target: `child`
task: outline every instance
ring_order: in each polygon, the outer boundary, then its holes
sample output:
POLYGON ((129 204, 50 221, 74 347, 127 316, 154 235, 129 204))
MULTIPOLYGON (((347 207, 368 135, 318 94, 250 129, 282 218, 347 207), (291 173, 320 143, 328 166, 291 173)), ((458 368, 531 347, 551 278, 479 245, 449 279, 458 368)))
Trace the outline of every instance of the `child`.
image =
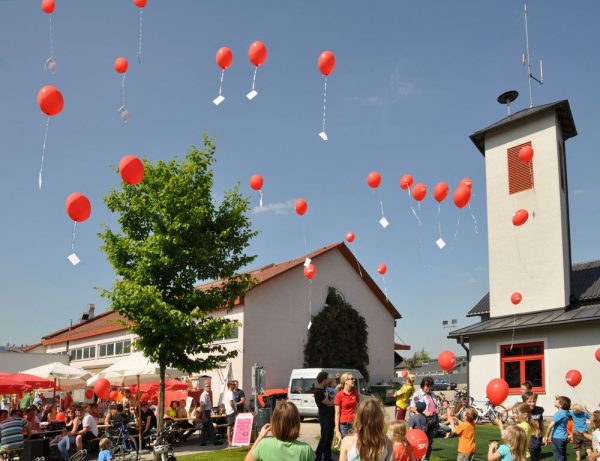
MULTIPOLYGON (((530 459, 530 454, 529 450, 532 431, 530 423, 530 409, 529 405, 525 403, 521 403, 514 408, 516 424, 519 427, 525 432, 526 438, 526 443, 527 453, 526 458, 530 459)), ((504 431, 502 422, 499 417, 496 421, 501 433, 504 431)))
POLYGON ((588 457, 589 460, 592 461, 600 459, 600 410, 595 410, 592 416, 591 425, 593 431, 591 435, 586 433, 584 436, 592 441, 592 447, 593 451, 588 457))
POLYGON ((423 413, 426 409, 426 405, 425 402, 418 401, 415 405, 417 412, 411 416, 407 422, 408 427, 422 430, 423 432, 428 433, 428 427, 427 420, 423 413))
POLYGON ((525 392, 526 402, 530 409, 530 416, 531 436, 529 449, 531 461, 541 461, 541 454, 544 430, 543 423, 544 423, 543 416, 544 408, 537 406, 537 401, 538 395, 530 391, 525 392))
POLYGON ((566 450, 568 437, 567 434, 567 423, 571 418, 569 411, 570 410, 571 402, 569 398, 564 396, 557 396, 555 400, 555 407, 559 410, 554 414, 553 419, 546 432, 544 439, 544 446, 551 442, 554 458, 555 461, 566 461, 566 450))
POLYGON ((587 432, 587 421, 590 417, 590 414, 580 404, 574 404, 570 412, 571 417, 573 420, 573 436, 572 438, 573 446, 576 456, 576 461, 581 461, 581 451, 582 445, 586 452, 586 456, 591 455, 591 441, 584 436, 587 432))
POLYGON ((407 443, 406 439, 407 425, 404 420, 391 422, 388 426, 388 437, 393 443, 394 461, 415 461, 414 454, 411 445, 407 443))
POLYGON ((515 425, 509 425, 502 433, 502 438, 503 444, 498 447, 498 442, 494 441, 490 443, 487 457, 488 461, 526 461, 527 457, 527 438, 523 429, 515 425))
POLYGON ((99 443, 99 447, 100 451, 98 457, 98 461, 107 461, 112 460, 112 455, 111 450, 112 444, 110 439, 105 437, 101 439, 99 443))
POLYGON ((477 411, 473 408, 467 408, 464 414, 465 421, 452 429, 452 433, 459 435, 458 448, 457 461, 473 461, 476 449, 475 436, 475 425, 474 423, 477 417, 477 411))

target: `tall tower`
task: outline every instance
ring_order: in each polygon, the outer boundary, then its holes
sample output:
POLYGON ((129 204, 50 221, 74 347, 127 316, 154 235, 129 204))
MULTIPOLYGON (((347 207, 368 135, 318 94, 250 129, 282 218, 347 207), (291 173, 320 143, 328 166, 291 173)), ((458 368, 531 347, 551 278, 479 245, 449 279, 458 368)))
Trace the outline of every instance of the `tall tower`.
POLYGON ((471 135, 470 138, 485 158, 488 224, 490 318, 515 314, 515 307, 511 302, 511 295, 515 292, 521 293, 523 298, 517 309, 518 313, 532 312, 564 307, 569 304, 571 263, 568 196, 564 141, 577 135, 568 100, 528 108, 513 114, 471 135), (519 208, 527 210, 530 218, 521 226, 513 226, 512 217, 519 208), (534 152, 533 160, 526 164, 519 159, 519 152, 524 145, 530 145, 534 152))

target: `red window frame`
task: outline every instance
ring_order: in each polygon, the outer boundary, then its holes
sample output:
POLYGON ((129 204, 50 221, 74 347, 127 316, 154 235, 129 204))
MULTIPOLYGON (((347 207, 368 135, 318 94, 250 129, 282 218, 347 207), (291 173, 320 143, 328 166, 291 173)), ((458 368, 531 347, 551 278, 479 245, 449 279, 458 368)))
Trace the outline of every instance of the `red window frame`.
POLYGON ((545 359, 544 355, 545 349, 544 341, 538 341, 534 342, 513 344, 513 349, 516 347, 522 347, 541 346, 541 353, 537 354, 517 355, 506 356, 505 353, 511 349, 511 345, 509 344, 500 346, 500 366, 501 378, 505 380, 505 363, 519 363, 519 370, 520 380, 519 387, 513 388, 509 388, 509 395, 516 395, 521 393, 520 384, 525 381, 525 363, 530 360, 541 360, 541 386, 534 387, 532 390, 539 394, 545 394, 545 359))
POLYGON ((507 149, 508 177, 509 195, 513 194, 534 188, 533 161, 526 163, 522 162, 519 157, 519 152, 522 147, 532 145, 531 141, 526 142, 507 149))

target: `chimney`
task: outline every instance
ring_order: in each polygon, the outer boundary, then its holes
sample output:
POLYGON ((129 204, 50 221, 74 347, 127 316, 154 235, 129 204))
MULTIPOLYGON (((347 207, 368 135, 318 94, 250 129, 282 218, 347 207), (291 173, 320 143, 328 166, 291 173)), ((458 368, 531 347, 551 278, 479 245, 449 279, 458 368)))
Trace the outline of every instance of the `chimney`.
POLYGON ((87 318, 91 319, 94 318, 95 312, 95 305, 91 303, 89 304, 88 305, 88 313, 89 317, 87 318))

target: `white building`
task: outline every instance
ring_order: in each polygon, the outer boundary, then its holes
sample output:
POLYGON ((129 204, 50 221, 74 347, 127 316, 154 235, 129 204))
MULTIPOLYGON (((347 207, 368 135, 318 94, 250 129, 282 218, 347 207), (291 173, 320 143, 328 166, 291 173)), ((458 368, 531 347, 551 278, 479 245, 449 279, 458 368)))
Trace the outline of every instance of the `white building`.
POLYGON ((520 384, 528 379, 534 383, 534 391, 540 394, 538 404, 552 414, 555 394, 570 396, 574 401, 597 407, 600 367, 594 355, 600 341, 600 261, 571 265, 568 191, 564 142, 577 134, 568 101, 564 100, 517 112, 472 135, 471 139, 484 156, 486 171, 489 261, 489 291, 466 316, 480 316, 480 322, 449 333, 469 352, 469 387, 471 395, 478 399, 485 399, 486 384, 493 378, 501 377, 509 383, 510 393, 518 397, 520 384), (565 382, 565 374, 572 369, 577 369, 584 375, 581 384, 574 390, 565 382), (512 217, 519 208, 529 212, 529 221, 518 227, 512 224, 512 217), (534 151, 533 163, 524 163, 519 158, 519 150, 529 144, 534 151), (522 302, 516 306, 511 303, 511 295, 516 292, 522 294, 522 302))
MULTIPOLYGON (((212 380, 213 392, 221 392, 228 377, 240 380, 240 385, 249 395, 251 386, 251 367, 256 363, 266 370, 266 388, 280 388, 287 387, 291 369, 303 367, 304 350, 310 318, 324 307, 329 287, 334 287, 366 320, 368 327, 369 370, 371 382, 387 380, 394 376, 394 322, 402 317, 343 242, 324 247, 302 257, 278 264, 271 264, 251 272, 258 283, 236 302, 232 311, 218 311, 213 315, 222 315, 238 321, 240 326, 232 331, 230 336, 220 342, 226 349, 239 351, 237 357, 221 369, 201 373, 203 378, 212 380), (310 283, 303 275, 304 263, 307 255, 317 268, 317 275, 310 283)), ((73 366, 97 371, 111 364, 121 355, 129 353, 134 335, 118 322, 124 319, 118 314, 110 311, 94 317, 92 310, 91 318, 68 328, 44 337, 34 351, 57 352, 66 351, 70 354, 73 366)))

